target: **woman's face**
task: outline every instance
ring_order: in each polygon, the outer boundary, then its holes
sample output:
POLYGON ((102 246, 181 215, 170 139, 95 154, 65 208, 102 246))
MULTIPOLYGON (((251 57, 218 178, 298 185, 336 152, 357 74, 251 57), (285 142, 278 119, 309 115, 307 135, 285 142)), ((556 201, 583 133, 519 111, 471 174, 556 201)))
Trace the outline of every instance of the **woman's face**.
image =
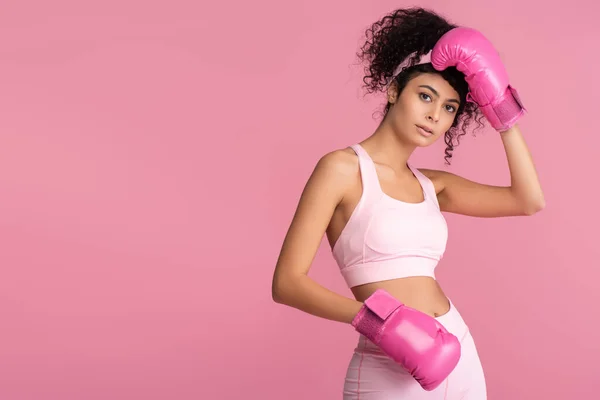
POLYGON ((460 102, 458 93, 441 75, 433 73, 422 73, 409 81, 398 98, 396 86, 392 85, 388 91, 388 99, 392 104, 387 115, 395 133, 406 143, 421 147, 427 146, 433 143, 450 129, 455 119, 460 102))

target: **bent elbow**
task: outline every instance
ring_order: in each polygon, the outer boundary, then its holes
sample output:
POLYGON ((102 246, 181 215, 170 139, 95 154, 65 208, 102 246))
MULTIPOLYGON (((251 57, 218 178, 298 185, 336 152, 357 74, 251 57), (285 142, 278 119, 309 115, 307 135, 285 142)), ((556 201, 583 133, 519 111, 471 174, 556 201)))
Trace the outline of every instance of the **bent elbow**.
POLYGON ((526 216, 531 216, 541 211, 545 208, 545 201, 542 199, 537 202, 532 204, 531 204, 525 208, 524 212, 526 216))
POLYGON ((281 274, 274 277, 272 284, 272 300, 279 304, 289 305, 294 302, 298 294, 299 277, 291 274, 281 274))
POLYGON ((283 282, 281 277, 277 277, 279 278, 274 278, 272 284, 272 300, 276 303, 281 304, 285 304, 285 295, 286 291, 285 288, 286 284, 283 282))
POLYGON ((283 302, 279 291, 275 285, 273 285, 272 290, 272 299, 275 303, 282 304, 283 302))

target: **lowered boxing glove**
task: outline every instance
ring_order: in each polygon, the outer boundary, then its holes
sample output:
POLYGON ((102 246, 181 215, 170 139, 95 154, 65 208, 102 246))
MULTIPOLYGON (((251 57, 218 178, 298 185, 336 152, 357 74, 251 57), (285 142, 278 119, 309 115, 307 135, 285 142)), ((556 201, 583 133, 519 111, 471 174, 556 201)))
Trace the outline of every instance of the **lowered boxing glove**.
POLYGON ((490 42, 481 33, 474 29, 465 27, 458 27, 449 31, 438 40, 431 53, 431 62, 436 70, 442 70, 452 66, 464 73, 470 90, 469 97, 477 103, 482 112, 493 128, 500 132, 508 130, 519 120, 526 110, 523 106, 516 90, 509 85, 508 75, 498 53, 490 42))
POLYGON ((362 307, 353 320, 352 324, 358 332, 365 336, 391 358, 402 366, 416 379, 423 389, 430 391, 438 387, 456 366, 460 358, 461 352, 460 343, 457 337, 449 332, 434 318, 422 312, 406 306, 384 290, 379 289, 366 299, 362 307))

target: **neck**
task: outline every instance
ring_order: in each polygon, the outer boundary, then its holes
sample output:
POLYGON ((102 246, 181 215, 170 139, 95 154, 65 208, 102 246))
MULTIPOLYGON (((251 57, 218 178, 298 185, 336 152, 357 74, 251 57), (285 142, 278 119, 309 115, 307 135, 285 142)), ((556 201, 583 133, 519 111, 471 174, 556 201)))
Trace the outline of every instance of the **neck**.
POLYGON ((416 146, 402 142, 399 138, 400 135, 396 134, 391 127, 383 122, 371 135, 360 143, 376 162, 388 165, 396 171, 404 171, 408 169, 407 162, 416 146))

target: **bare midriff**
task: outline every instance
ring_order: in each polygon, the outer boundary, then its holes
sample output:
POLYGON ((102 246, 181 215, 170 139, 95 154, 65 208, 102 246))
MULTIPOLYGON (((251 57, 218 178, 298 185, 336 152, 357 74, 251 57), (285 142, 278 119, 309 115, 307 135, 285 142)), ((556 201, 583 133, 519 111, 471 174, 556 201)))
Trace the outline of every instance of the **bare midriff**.
POLYGON ((425 276, 413 276, 409 277, 376 282, 361 285, 351 288, 351 290, 357 300, 363 302, 378 289, 383 289, 407 306, 420 311, 433 317, 438 317, 448 312, 451 304, 438 283, 434 278, 425 276))

